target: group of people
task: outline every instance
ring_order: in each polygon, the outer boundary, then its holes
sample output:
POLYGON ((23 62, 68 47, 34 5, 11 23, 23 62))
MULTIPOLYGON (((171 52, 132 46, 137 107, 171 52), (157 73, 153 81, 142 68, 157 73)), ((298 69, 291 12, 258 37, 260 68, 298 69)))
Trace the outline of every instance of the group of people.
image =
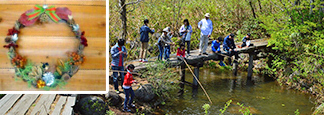
MULTIPOLYGON (((134 96, 134 92, 131 86, 132 83, 138 83, 132 78, 132 73, 135 68, 135 66, 131 64, 127 66, 127 72, 125 76, 124 69, 124 60, 127 56, 127 51, 125 45, 124 47, 125 41, 124 39, 119 39, 117 43, 111 49, 111 54, 112 60, 111 64, 113 73, 114 88, 117 93, 119 93, 118 84, 118 78, 121 78, 121 84, 125 94, 124 111, 130 112, 129 107, 136 107, 132 103, 134 96), (129 94, 131 96, 129 99, 129 94)), ((218 54, 220 61, 219 66, 226 66, 223 62, 224 56, 221 55, 226 55, 232 57, 234 54, 235 58, 235 62, 239 58, 237 50, 235 50, 236 46, 234 40, 235 35, 231 33, 231 34, 225 37, 224 42, 221 36, 219 37, 212 42, 211 47, 213 53, 218 54), (221 50, 221 42, 223 41, 223 46, 224 54, 221 50)), ((198 29, 201 31, 200 36, 199 52, 199 56, 203 54, 208 55, 206 51, 208 46, 208 42, 213 30, 213 26, 212 21, 208 18, 210 18, 210 14, 206 12, 205 18, 198 22, 198 29)), ((177 50, 177 54, 178 58, 185 58, 190 55, 190 44, 192 31, 192 27, 189 23, 189 19, 185 19, 182 25, 179 30, 181 41, 180 46, 177 50), (186 55, 185 44, 187 45, 187 55, 186 55)), ((171 32, 169 27, 165 27, 163 31, 156 44, 159 49, 159 53, 158 60, 162 60, 164 56, 164 60, 168 60, 170 56, 171 50, 170 52, 171 45, 176 45, 172 40, 173 32, 171 32)), ((148 27, 149 20, 145 19, 144 24, 140 29, 140 36, 141 46, 140 57, 139 62, 147 62, 146 55, 149 39, 149 33, 154 34, 155 30, 148 27)), ((242 39, 242 43, 243 42, 239 48, 253 46, 253 45, 250 41, 251 34, 249 33, 242 39)), ((231 58, 228 58, 229 64, 231 64, 231 58)))

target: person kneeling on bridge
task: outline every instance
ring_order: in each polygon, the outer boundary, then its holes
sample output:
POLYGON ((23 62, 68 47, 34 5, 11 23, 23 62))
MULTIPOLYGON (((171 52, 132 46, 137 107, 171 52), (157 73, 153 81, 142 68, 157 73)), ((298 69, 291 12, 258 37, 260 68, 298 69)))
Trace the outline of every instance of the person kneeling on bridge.
POLYGON ((235 63, 238 58, 239 58, 238 56, 238 52, 234 49, 236 48, 234 40, 234 36, 236 36, 232 33, 226 37, 225 38, 223 43, 223 47, 224 51, 226 51, 228 56, 230 56, 230 58, 228 60, 230 65, 232 65, 231 57, 234 55, 235 55, 235 59, 234 61, 235 63))
POLYGON ((180 60, 185 59, 185 44, 183 43, 181 43, 179 48, 177 50, 177 54, 176 55, 179 61, 180 60))
POLYGON ((241 46, 240 47, 240 48, 253 46, 253 45, 250 40, 251 40, 250 36, 251 38, 251 34, 249 32, 244 38, 243 36, 242 42, 243 42, 241 46))
POLYGON ((211 48, 214 54, 215 53, 217 55, 220 61, 219 65, 221 66, 225 66, 225 64, 223 62, 224 57, 219 54, 223 54, 222 53, 220 49, 220 41, 222 41, 222 37, 218 37, 217 39, 212 42, 211 48))

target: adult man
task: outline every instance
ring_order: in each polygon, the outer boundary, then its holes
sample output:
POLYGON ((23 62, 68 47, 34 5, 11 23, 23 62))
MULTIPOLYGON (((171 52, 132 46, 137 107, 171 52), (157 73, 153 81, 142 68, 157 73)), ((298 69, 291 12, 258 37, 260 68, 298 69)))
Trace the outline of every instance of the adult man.
POLYGON ((204 55, 209 55, 206 52, 207 47, 208 45, 208 41, 211 35, 213 29, 212 22, 209 18, 210 16, 210 14, 208 13, 205 14, 205 19, 203 19, 198 23, 198 27, 201 31, 200 41, 199 50, 200 53, 198 54, 201 55, 201 53, 206 54, 204 55))
POLYGON ((144 24, 140 29, 140 33, 141 37, 140 35, 141 46, 140 57, 139 61, 142 62, 146 62, 148 61, 144 58, 146 58, 146 54, 149 40, 149 35, 148 35, 149 33, 153 34, 155 32, 153 28, 152 30, 147 26, 149 22, 149 20, 147 19, 144 20, 144 24))
MULTIPOLYGON (((112 62, 111 61, 112 70, 120 71, 124 71, 124 64, 123 66, 124 58, 128 57, 127 56, 126 46, 125 48, 124 43, 125 45, 125 41, 124 39, 120 39, 119 38, 118 43, 111 48, 111 52, 112 62)), ((118 84, 118 73, 119 73, 120 76, 122 80, 121 81, 121 86, 122 86, 124 79, 124 74, 120 72, 115 72, 113 72, 113 77, 114 87, 117 93, 119 93, 118 84)))
POLYGON ((172 36, 172 32, 169 31, 171 30, 167 27, 163 29, 163 32, 160 38, 160 42, 164 48, 164 59, 167 60, 168 60, 171 52, 170 50, 170 46, 175 44, 173 43, 175 42, 172 42, 171 38, 172 36), (171 35, 168 35, 168 33, 171 33, 171 35))
MULTIPOLYGON (((223 47, 224 51, 228 52, 227 53, 227 55, 229 55, 231 57, 234 55, 235 55, 235 59, 238 59, 238 52, 234 49, 236 48, 234 40, 234 37, 235 35, 231 33, 231 34, 224 38, 223 47)), ((232 65, 231 60, 231 59, 230 57, 228 60, 230 65, 232 65)))

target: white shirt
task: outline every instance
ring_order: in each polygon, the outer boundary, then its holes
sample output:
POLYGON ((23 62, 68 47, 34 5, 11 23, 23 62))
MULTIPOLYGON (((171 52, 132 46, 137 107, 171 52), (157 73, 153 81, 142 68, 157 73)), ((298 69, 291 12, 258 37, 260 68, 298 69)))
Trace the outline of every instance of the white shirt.
POLYGON ((212 21, 210 19, 206 20, 205 18, 203 19, 198 23, 198 27, 200 28, 202 36, 203 35, 211 35, 213 28, 212 21))

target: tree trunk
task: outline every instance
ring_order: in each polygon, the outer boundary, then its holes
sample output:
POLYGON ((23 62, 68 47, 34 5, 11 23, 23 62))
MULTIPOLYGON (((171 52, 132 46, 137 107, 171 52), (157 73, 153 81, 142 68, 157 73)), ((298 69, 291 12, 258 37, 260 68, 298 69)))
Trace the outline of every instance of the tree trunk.
POLYGON ((126 40, 127 32, 127 17, 126 16, 127 12, 125 2, 127 0, 119 0, 119 4, 121 11, 120 12, 120 16, 121 14, 120 18, 122 22, 122 33, 121 38, 126 40))
POLYGON ((252 0, 249 0, 249 4, 251 8, 253 15, 254 18, 256 18, 256 15, 252 4, 252 0))
POLYGON ((262 13, 262 9, 260 0, 258 0, 259 8, 261 13, 262 13))

